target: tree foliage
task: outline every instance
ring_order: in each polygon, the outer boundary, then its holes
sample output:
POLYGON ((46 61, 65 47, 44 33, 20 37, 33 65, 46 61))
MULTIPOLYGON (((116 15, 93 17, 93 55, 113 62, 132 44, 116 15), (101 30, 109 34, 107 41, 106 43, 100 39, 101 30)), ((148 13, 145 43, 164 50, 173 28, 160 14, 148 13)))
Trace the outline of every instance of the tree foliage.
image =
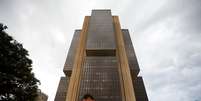
POLYGON ((22 44, 19 43, 6 33, 5 30, 7 27, 0 23, 0 100, 5 101, 34 101, 35 97, 37 96, 37 92, 39 80, 34 77, 34 73, 32 71, 32 62, 28 57, 28 52, 27 50, 23 48, 22 44))

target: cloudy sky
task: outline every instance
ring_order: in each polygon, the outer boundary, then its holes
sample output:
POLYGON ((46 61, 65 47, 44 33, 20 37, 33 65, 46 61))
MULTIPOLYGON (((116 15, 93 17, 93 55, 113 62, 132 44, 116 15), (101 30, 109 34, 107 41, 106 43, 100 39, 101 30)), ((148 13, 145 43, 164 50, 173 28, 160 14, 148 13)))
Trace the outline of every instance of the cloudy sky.
POLYGON ((49 97, 49 101, 53 101, 59 81, 60 77, 64 75, 62 71, 74 30, 81 28, 85 15, 90 15, 92 9, 102 9, 106 8, 112 10, 113 15, 119 15, 122 27, 129 29, 135 49, 141 70, 140 76, 141 74, 143 76, 148 96, 150 101, 201 101, 201 0, 0 0, 0 22, 6 24, 8 27, 7 32, 18 41, 23 44, 26 49, 29 50, 30 57, 33 61, 33 71, 38 79, 40 79, 41 83, 40 87, 49 97))

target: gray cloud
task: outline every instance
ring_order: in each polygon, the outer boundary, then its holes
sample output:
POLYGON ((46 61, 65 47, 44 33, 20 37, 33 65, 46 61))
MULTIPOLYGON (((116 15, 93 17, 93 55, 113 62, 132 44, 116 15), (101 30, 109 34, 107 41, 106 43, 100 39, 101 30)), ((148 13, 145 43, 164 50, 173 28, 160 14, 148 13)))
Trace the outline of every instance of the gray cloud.
POLYGON ((201 34, 201 4, 200 0, 146 0, 146 2, 141 0, 96 0, 84 0, 86 1, 78 0, 61 0, 57 1, 51 0, 0 0, 0 21, 6 24, 9 28, 7 31, 17 40, 22 43, 29 51, 30 57, 33 61, 33 69, 36 75, 41 81, 40 89, 49 95, 49 101, 54 99, 60 76, 63 75, 62 70, 73 33, 75 29, 80 29, 82 25, 84 16, 90 14, 91 9, 102 8, 111 8, 114 15, 119 15, 121 20, 122 28, 128 28, 130 32, 138 59, 141 70, 141 74, 144 78, 145 84, 150 101, 200 101, 201 97, 200 95, 201 89, 201 80, 200 76, 201 72, 201 40, 200 42, 201 34))
POLYGON ((201 58, 201 43, 200 39, 201 35, 201 21, 197 19, 201 17, 200 11, 201 11, 200 2, 195 0, 189 1, 182 0, 178 1, 169 1, 165 4, 155 13, 153 13, 152 17, 144 21, 138 30, 138 37, 136 38, 137 42, 137 48, 136 48, 138 56, 143 72, 148 89, 148 93, 149 93, 152 100, 161 101, 171 100, 174 101, 199 101, 201 98, 199 92, 201 92, 201 79, 199 78, 201 73, 201 63, 199 62, 201 58))

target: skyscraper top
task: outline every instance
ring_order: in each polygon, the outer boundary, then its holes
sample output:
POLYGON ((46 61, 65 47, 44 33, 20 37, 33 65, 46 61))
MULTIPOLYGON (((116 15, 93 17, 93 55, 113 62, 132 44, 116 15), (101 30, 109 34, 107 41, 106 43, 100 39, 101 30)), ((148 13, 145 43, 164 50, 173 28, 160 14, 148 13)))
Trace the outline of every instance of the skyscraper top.
POLYGON ((111 12, 110 10, 93 10, 90 18, 88 30, 87 40, 87 44, 86 46, 87 50, 95 50, 93 49, 100 50, 98 49, 102 50, 105 49, 110 50, 114 50, 116 47, 114 33, 112 17, 111 12))

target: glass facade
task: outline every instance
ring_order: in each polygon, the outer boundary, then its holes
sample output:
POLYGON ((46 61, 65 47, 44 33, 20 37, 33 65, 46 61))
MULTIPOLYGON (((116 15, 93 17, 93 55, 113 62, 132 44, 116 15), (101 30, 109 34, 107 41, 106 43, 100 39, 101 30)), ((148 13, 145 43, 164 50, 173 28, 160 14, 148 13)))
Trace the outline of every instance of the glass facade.
POLYGON ((70 99, 77 99, 75 101, 80 101, 84 94, 88 94, 92 95, 96 101, 130 101, 128 96, 126 94, 135 96, 136 101, 148 101, 144 85, 142 78, 137 76, 140 71, 136 56, 130 36, 128 29, 122 29, 115 27, 114 18, 111 14, 111 10, 93 10, 89 20, 87 28, 83 27, 89 30, 84 34, 82 33, 83 29, 81 30, 76 30, 74 34, 64 67, 64 72, 66 76, 61 78, 55 99, 55 101, 65 101, 68 94, 77 95, 72 97, 67 97, 70 99), (122 59, 118 52, 118 49, 124 49, 125 47, 125 51, 120 51, 124 53, 124 57, 122 59), (77 49, 82 51, 77 51, 81 53, 85 52, 84 55, 77 55, 76 51, 77 49), (119 41, 117 37, 119 35, 122 34, 123 40, 119 41), (126 65, 120 65, 122 64, 120 60, 126 60, 126 65), (85 42, 84 44, 79 43, 79 39, 83 39, 85 42), (119 43, 124 43, 123 48, 119 48, 119 43), (125 89, 127 84, 131 89, 125 89), (75 63, 75 59, 81 61, 75 63), (73 72, 72 74, 73 69, 80 72, 73 72), (72 92, 70 88, 72 88, 76 93, 72 92), (117 30, 122 33, 118 34, 117 35, 117 30), (83 34, 86 39, 81 37, 83 34), (81 56, 77 59, 76 56, 81 56), (125 78, 129 76, 129 79, 125 78), (77 79, 71 79, 75 77, 77 79), (78 47, 81 46, 82 48, 78 47), (125 95, 127 98, 126 100, 125 95), (124 68, 127 67, 127 69, 124 68))
POLYGON ((117 61, 116 57, 108 56, 95 57, 91 56, 92 57, 86 57, 83 65, 83 69, 81 77, 80 90, 80 99, 83 95, 88 94, 90 94, 94 96, 95 97, 97 101, 121 101, 121 91, 119 75, 118 70, 117 61))

